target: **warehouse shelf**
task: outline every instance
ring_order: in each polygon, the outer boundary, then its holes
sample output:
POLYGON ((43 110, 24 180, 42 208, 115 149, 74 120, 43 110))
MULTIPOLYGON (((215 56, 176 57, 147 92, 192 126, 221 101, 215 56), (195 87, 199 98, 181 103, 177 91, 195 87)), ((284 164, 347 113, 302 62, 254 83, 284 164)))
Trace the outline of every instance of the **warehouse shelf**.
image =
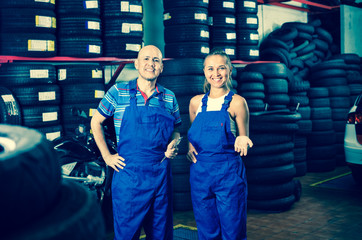
POLYGON ((286 0, 258 0, 259 5, 260 4, 264 4, 277 6, 306 12, 310 12, 310 9, 304 7, 300 7, 287 4, 285 3, 290 2, 296 2, 311 6, 323 9, 330 10, 338 9, 340 6, 338 5, 334 6, 330 6, 318 3, 312 1, 304 0, 290 0, 292 1, 286 0))

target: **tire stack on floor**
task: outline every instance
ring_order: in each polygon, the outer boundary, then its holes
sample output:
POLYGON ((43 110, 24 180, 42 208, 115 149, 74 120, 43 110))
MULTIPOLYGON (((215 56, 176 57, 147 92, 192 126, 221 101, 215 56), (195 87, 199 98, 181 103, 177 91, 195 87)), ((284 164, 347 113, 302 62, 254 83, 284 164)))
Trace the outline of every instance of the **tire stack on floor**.
POLYGON ((0 124, 0 186, 2 190, 2 196, 0 200, 1 222, 0 229, 2 240, 28 239, 35 240, 87 239, 96 240, 105 239, 105 226, 100 207, 95 198, 89 191, 79 184, 61 179, 61 171, 57 157, 52 144, 38 131, 24 127, 0 124))
POLYGON ((235 2, 236 14, 235 12, 236 20, 237 48, 237 52, 236 57, 239 60, 250 61, 254 61, 259 60, 259 40, 258 27, 259 27, 257 14, 258 10, 257 0, 238 0, 235 2))
POLYGON ((358 95, 361 93, 362 89, 362 81, 361 68, 361 64, 362 62, 360 57, 356 54, 337 54, 339 55, 334 55, 330 58, 333 59, 340 59, 344 60, 345 64, 345 68, 347 81, 350 91, 350 107, 352 107, 358 95))
POLYGON ((215 48, 222 48, 229 56, 231 60, 236 60, 236 42, 237 38, 236 31, 235 6, 235 0, 230 1, 216 0, 210 0, 208 9, 210 18, 212 19, 211 24, 210 31, 211 35, 210 40, 210 49, 215 48))
POLYGON ((336 134, 334 129, 328 88, 322 87, 311 87, 308 92, 308 97, 309 95, 311 109, 312 131, 308 136, 307 141, 307 168, 308 172, 325 172, 334 170, 336 166, 336 154, 337 150, 335 146, 336 140, 336 134))
POLYGON ((210 37, 209 30, 208 8, 209 4, 208 1, 202 0, 180 0, 176 1, 172 0, 163 0, 164 12, 164 18, 163 22, 165 29, 164 28, 165 49, 164 53, 166 58, 204 58, 209 52, 209 41, 210 37))
POLYGON ((143 25, 142 21, 143 15, 142 0, 131 0, 127 1, 117 0, 103 0, 101 13, 103 26, 103 56, 109 57, 132 58, 136 58, 138 53, 142 46, 143 42, 143 25))
POLYGON ((250 113, 250 137, 255 145, 250 149, 247 156, 243 158, 246 168, 248 183, 248 208, 253 209, 269 211, 284 211, 290 209, 294 202, 299 200, 301 193, 301 186, 299 181, 293 179, 296 174, 296 169, 294 165, 294 153, 293 151, 294 145, 293 141, 295 132, 299 129, 297 123, 301 117, 299 113, 293 113, 286 109, 284 110, 279 110, 250 113))
POLYGON ((180 58, 178 59, 164 61, 164 71, 158 79, 158 83, 174 92, 179 105, 182 122, 182 124, 179 129, 180 133, 183 138, 179 146, 179 153, 177 157, 171 160, 172 171, 173 175, 173 186, 174 196, 173 200, 174 204, 174 210, 179 211, 183 211, 192 210, 191 196, 190 191, 189 177, 190 163, 187 159, 186 155, 188 150, 187 132, 190 128, 189 105, 190 99, 195 95, 203 93, 204 74, 203 73, 203 58, 180 58))
POLYGON ((11 1, 0 1, 0 55, 7 55, 31 57, 53 57, 57 55, 56 36, 56 15, 54 11, 55 7, 55 1, 43 1, 21 0, 15 0, 11 1))
POLYGON ((334 129, 336 136, 336 141, 334 147, 336 150, 336 157, 337 165, 345 165, 344 146, 344 139, 345 125, 348 113, 351 106, 350 103, 350 90, 348 86, 346 75, 346 65, 343 59, 337 59, 335 60, 328 60, 313 66, 311 69, 310 80, 312 87, 324 87, 328 89, 334 129))
POLYGON ((102 41, 101 37, 102 33, 101 28, 100 5, 98 0, 91 1, 75 0, 57 0, 56 5, 58 32, 57 30, 58 53, 59 56, 81 57, 102 57, 102 41))
POLYGON ((65 135, 73 135, 77 133, 76 131, 90 131, 90 121, 99 104, 100 100, 104 97, 105 91, 105 87, 103 75, 103 71, 100 65, 96 64, 79 64, 75 65, 61 65, 57 66, 57 81, 61 90, 61 120, 65 135))
MULTIPOLYGON (((20 106, 18 102, 12 92, 6 87, 0 86, 0 123, 2 124, 21 125, 22 123, 22 119, 20 106)), ((0 84, 1 82, 1 75, 0 77, 0 84)))
POLYGON ((62 128, 60 124, 60 91, 59 87, 56 83, 56 71, 54 66, 49 64, 21 64, 11 63, 9 64, 3 64, 0 69, 0 83, 8 88, 12 92, 19 104, 22 118, 21 125, 36 129, 45 134, 48 140, 52 140, 62 135, 62 128))

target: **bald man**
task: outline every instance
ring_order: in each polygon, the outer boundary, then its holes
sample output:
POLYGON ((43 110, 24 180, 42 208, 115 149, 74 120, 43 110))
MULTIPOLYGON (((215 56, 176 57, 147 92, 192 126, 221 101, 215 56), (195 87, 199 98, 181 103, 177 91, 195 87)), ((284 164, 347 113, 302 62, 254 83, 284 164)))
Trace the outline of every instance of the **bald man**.
POLYGON ((118 82, 112 86, 101 101, 91 121, 91 126, 94 138, 106 164, 114 170, 112 182, 112 197, 115 240, 139 239, 142 225, 148 239, 166 240, 173 239, 172 200, 172 179, 169 161, 177 155, 176 141, 180 136, 177 128, 181 123, 179 108, 174 93, 158 84, 157 79, 163 70, 162 53, 158 48, 150 44, 141 49, 134 63, 135 67, 138 71, 138 78, 129 82, 118 82), (117 153, 112 155, 106 143, 102 124, 106 119, 113 116, 117 140, 117 153))

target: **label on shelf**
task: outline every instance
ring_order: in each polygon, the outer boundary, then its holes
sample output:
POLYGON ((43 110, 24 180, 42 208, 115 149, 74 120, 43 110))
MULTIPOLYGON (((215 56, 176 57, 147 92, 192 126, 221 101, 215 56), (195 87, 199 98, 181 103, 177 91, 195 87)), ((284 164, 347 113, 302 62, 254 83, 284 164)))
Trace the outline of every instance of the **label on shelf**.
POLYGON ((253 40, 259 40, 259 35, 254 33, 251 33, 250 35, 250 39, 253 40))
POLYGON ((41 16, 37 15, 35 17, 35 26, 38 27, 52 28, 56 28, 56 21, 54 17, 45 16, 41 16))
POLYGON ((100 54, 101 52, 101 47, 98 45, 88 45, 88 52, 91 53, 95 53, 100 54))
POLYGON ((210 51, 209 47, 203 47, 205 46, 201 47, 200 51, 201 49, 201 53, 208 54, 210 51))
POLYGON ((28 50, 31 51, 47 51, 48 47, 48 45, 47 40, 33 40, 29 39, 28 42, 28 50))
POLYGON ((85 1, 84 3, 84 7, 87 9, 95 9, 99 8, 98 3, 98 1, 90 0, 92 1, 85 1))
POLYGON ((128 1, 121 1, 120 4, 120 11, 123 12, 129 12, 130 10, 130 6, 128 1))
POLYGON ((225 23, 230 24, 235 24, 236 22, 235 18, 226 17, 225 19, 225 23))
POLYGON ((89 110, 89 117, 92 117, 94 114, 96 110, 97 109, 91 108, 89 110))
POLYGON ((65 69, 58 69, 58 81, 62 81, 66 79, 67 77, 67 70, 65 69))
POLYGON ((226 48, 225 49, 225 53, 229 55, 234 56, 235 54, 235 50, 234 49, 226 48))
POLYGON ((207 15, 203 13, 195 13, 194 15, 194 19, 197 20, 207 20, 207 15))
POLYGON ((47 50, 50 51, 55 51, 55 44, 54 40, 48 40, 47 43, 47 50))
POLYGON ((252 56, 259 56, 259 50, 251 49, 250 48, 249 55, 252 56))
POLYGON ((204 3, 209 3, 209 0, 203 0, 204 3))
POLYGON ((171 19, 170 13, 165 13, 164 16, 164 20, 168 20, 171 19))
POLYGON ((258 19, 254 17, 250 17, 246 19, 246 23, 249 24, 257 24, 258 23, 258 19))
POLYGON ((39 2, 48 3, 55 4, 55 0, 34 0, 34 2, 39 2))
POLYGON ((30 70, 30 78, 49 78, 49 71, 46 69, 38 70, 32 69, 34 70, 30 70))
POLYGON ((138 5, 130 5, 130 10, 128 11, 135 13, 142 13, 143 11, 142 6, 138 5))
POLYGON ((58 113, 56 112, 46 112, 48 113, 43 113, 42 116, 42 121, 45 122, 54 121, 58 120, 58 113))
POLYGON ((7 115, 11 116, 15 115, 19 115, 19 112, 17 106, 16 108, 16 103, 14 98, 13 95, 9 94, 5 94, 7 95, 1 95, 2 98, 6 106, 7 110, 7 115))
POLYGON ((223 4, 223 8, 234 8, 234 2, 232 2, 224 1, 223 4))
POLYGON ((236 33, 226 33, 226 38, 229 40, 236 39, 236 33))
POLYGON ((201 37, 205 38, 209 38, 209 32, 204 30, 201 30, 200 35, 201 37))
POLYGON ((59 131, 56 132, 48 133, 45 134, 47 140, 52 141, 57 138, 61 136, 61 132, 59 131))
POLYGON ((49 91, 47 92, 39 92, 38 95, 38 101, 48 101, 55 100, 56 98, 56 92, 54 91, 49 91))
POLYGON ((256 2, 248 1, 244 1, 243 6, 244 4, 244 7, 252 8, 256 8, 256 2))
POLYGON ((102 78, 103 76, 103 71, 98 69, 99 70, 92 70, 92 78, 102 78))
POLYGON ((104 91, 100 90, 95 90, 95 92, 94 97, 97 98, 103 98, 105 93, 104 91))
POLYGON ((139 52, 141 48, 141 45, 139 44, 126 44, 126 50, 128 51, 132 51, 139 52))
POLYGON ((100 30, 100 22, 92 21, 87 21, 86 26, 87 24, 86 28, 89 29, 96 30, 100 30))

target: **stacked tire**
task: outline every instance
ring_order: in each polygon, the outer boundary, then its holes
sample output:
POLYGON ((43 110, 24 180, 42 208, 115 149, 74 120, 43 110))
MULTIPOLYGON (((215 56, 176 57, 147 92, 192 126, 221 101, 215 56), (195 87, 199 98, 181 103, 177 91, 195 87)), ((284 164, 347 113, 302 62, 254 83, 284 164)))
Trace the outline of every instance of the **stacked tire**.
POLYGON ((56 15, 54 11, 55 7, 55 1, 13 0, 15 1, 0 1, 0 55, 7 55, 31 57, 52 57, 57 55, 56 34, 56 15))
POLYGON ((209 45, 210 34, 209 29, 208 8, 209 4, 208 1, 198 0, 181 0, 177 1, 169 0, 163 0, 164 12, 164 18, 163 22, 165 29, 164 28, 165 50, 165 57, 170 58, 203 58, 210 52, 209 45))
POLYGON ((98 57, 102 56, 102 41, 101 37, 102 33, 101 28, 100 5, 98 0, 93 1, 73 0, 57 0, 57 5, 56 5, 58 32, 57 30, 58 52, 58 56, 83 57, 98 57))
POLYGON ((3 64, 0 69, 0 77, 2 84, 12 92, 19 104, 22 118, 21 125, 32 128, 34 128, 45 134, 48 139, 52 140, 62 135, 62 128, 60 124, 60 89, 56 82, 56 77, 55 66, 48 64, 22 64, 10 63, 8 64, 3 64))
POLYGON ((57 66, 57 82, 61 90, 61 123, 66 135, 70 135, 75 134, 79 131, 90 131, 90 121, 93 115, 96 110, 100 100, 104 97, 105 91, 105 87, 103 74, 103 70, 99 64, 79 64, 75 65, 61 65, 57 66))
POLYGON ((0 172, 2 195, 0 200, 1 216, 1 223, 0 229, 3 240, 27 239, 34 240, 59 239, 103 239, 105 235, 105 227, 100 208, 94 196, 82 186, 70 181, 62 181, 59 163, 52 144, 38 131, 24 127, 0 124, 0 131, 0 172))
POLYGON ((203 70, 203 58, 180 58, 178 59, 164 61, 164 70, 162 74, 158 79, 158 83, 174 92, 179 105, 180 115, 181 113, 182 124, 179 128, 180 133, 183 138, 179 146, 179 152, 176 158, 171 161, 173 178, 174 210, 179 211, 185 211, 192 210, 192 206, 189 180, 190 174, 190 163, 186 156, 188 149, 187 133, 190 126, 189 107, 189 103, 192 97, 198 94, 203 94, 203 88, 204 79, 203 70), (183 69, 182 74, 178 69, 183 69))
POLYGON ((307 172, 326 172, 334 170, 336 166, 336 152, 337 150, 335 146, 336 142, 336 135, 334 128, 332 117, 332 113, 328 89, 324 87, 311 87, 308 92, 308 97, 309 95, 311 109, 312 131, 307 138, 307 172))
POLYGON ((248 155, 243 158, 247 171, 248 187, 248 208, 253 209, 269 211, 284 211, 290 209, 294 202, 299 200, 301 192, 301 186, 299 181, 293 179, 297 173, 294 164, 293 142, 295 133, 298 129, 297 121, 299 121, 301 117, 299 113, 293 113, 286 109, 284 110, 279 110, 250 113, 250 137, 254 144, 253 148, 249 150, 248 155))
POLYGON ((102 12, 103 34, 104 51, 103 56, 110 57, 132 58, 136 58, 138 53, 141 48, 143 41, 143 25, 142 20, 143 16, 142 1, 138 0, 120 1, 122 0, 108 0, 106 1, 102 1, 102 12))
POLYGON ((258 10, 257 0, 239 0, 235 2, 235 7, 236 11, 235 15, 236 19, 237 49, 236 58, 239 60, 250 61, 254 61, 259 60, 259 33, 258 35, 259 22, 257 14, 258 10))
POLYGON ((210 29, 211 36, 210 39, 210 48, 220 48, 224 50, 229 56, 231 60, 236 60, 236 44, 237 39, 236 30, 235 7, 235 1, 210 0, 208 9, 210 18, 212 19, 210 29))
POLYGON ((336 136, 336 141, 334 147, 336 150, 336 155, 337 165, 345 165, 344 146, 344 139, 345 125, 348 113, 351 106, 350 101, 350 90, 347 82, 345 66, 346 66, 344 60, 340 59, 332 60, 325 61, 316 65, 311 68, 311 73, 310 78, 311 86, 316 87, 324 87, 328 89, 331 110, 334 129, 336 136))

